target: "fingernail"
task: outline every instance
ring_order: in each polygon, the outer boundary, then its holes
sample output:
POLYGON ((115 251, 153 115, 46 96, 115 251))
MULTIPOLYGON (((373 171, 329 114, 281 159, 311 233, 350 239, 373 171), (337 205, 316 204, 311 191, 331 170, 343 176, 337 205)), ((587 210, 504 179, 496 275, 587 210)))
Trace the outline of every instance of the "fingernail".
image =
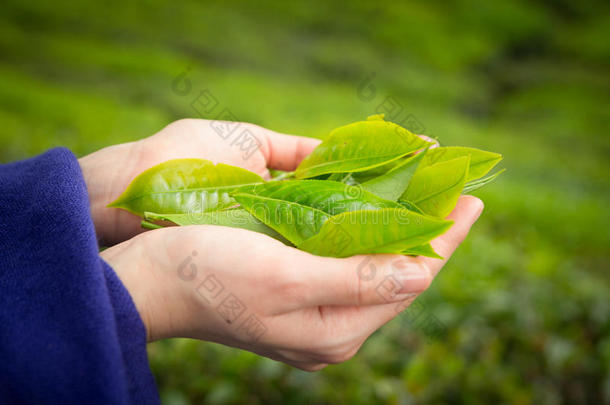
POLYGON ((478 220, 484 208, 484 206, 483 202, 479 199, 477 199, 478 203, 477 202, 478 206, 477 209, 474 215, 473 214, 473 219, 472 221, 473 223, 478 220))
MULTIPOLYGON (((397 281, 400 285, 396 292, 396 299, 400 299, 404 295, 422 292, 429 286, 431 279, 430 272, 426 266, 413 263, 410 263, 402 268, 398 268, 394 275, 397 281)), ((410 297, 405 296, 405 299, 410 297)))

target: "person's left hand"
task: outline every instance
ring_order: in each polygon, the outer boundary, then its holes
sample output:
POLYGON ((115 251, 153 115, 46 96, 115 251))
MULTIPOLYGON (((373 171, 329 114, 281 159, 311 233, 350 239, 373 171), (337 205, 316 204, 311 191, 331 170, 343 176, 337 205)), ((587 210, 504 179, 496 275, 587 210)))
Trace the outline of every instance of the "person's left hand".
POLYGON ((472 196, 462 196, 448 219, 456 221, 448 231, 430 242, 433 247, 444 259, 387 254, 361 255, 344 258, 319 257, 286 245, 266 235, 248 230, 211 225, 195 225, 156 229, 104 250, 100 255, 114 270, 129 292, 146 328, 148 341, 176 337, 189 337, 240 348, 310 371, 318 370, 329 364, 341 363, 352 357, 371 334, 399 314, 427 287, 465 237, 483 209, 482 201, 472 196))
POLYGON ((117 198, 137 175, 151 167, 171 159, 192 158, 208 159, 215 163, 223 163, 244 168, 260 175, 264 178, 269 179, 269 168, 280 170, 291 170, 319 144, 319 140, 311 138, 280 134, 253 124, 213 121, 198 119, 184 119, 172 123, 154 135, 136 142, 110 146, 79 159, 89 194, 93 220, 98 237, 103 245, 113 245, 128 239, 141 232, 140 218, 126 211, 105 207, 117 198), (220 136, 228 134, 232 131, 226 139, 220 136))

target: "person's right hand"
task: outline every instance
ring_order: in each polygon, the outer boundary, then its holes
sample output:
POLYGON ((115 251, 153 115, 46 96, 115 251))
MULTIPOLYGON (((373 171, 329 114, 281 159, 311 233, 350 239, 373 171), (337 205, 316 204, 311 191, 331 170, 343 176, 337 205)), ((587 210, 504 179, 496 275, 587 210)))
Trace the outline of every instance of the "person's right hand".
POLYGON ((394 317, 420 293, 424 291, 452 253, 465 237, 483 208, 482 202, 475 197, 463 196, 450 216, 455 222, 449 231, 432 242, 433 247, 445 260, 395 255, 356 256, 343 259, 318 257, 285 245, 265 235, 240 229, 204 225, 166 228, 147 232, 106 250, 100 254, 114 269, 130 293, 147 328, 149 341, 170 337, 188 337, 212 341, 248 350, 305 370, 319 370, 328 364, 346 361, 354 355, 369 335, 394 317))

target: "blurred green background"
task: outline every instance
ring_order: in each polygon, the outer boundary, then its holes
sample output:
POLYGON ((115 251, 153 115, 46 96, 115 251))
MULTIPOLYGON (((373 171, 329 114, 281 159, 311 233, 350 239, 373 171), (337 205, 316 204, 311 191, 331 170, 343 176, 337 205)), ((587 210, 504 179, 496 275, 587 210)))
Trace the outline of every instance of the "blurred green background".
POLYGON ((207 343, 184 340, 159 342, 149 346, 150 359, 164 403, 244 404, 283 403, 308 404, 513 403, 517 404, 610 403, 610 285, 609 280, 610 208, 610 3, 603 1, 505 1, 463 0, 396 3, 361 1, 260 2, 226 1, 221 3, 108 1, 91 3, 4 0, 0 14, 0 162, 28 157, 60 144, 82 155, 114 143, 138 139, 156 132, 174 119, 197 116, 190 103, 205 88, 238 118, 284 132, 322 137, 332 129, 400 103, 402 115, 392 119, 437 138, 444 144, 472 146, 504 153, 507 172, 496 182, 477 193, 487 203, 483 217, 430 289, 418 299, 420 318, 411 309, 373 335, 354 359, 312 375, 251 354, 207 343), (185 97, 172 90, 172 81, 185 71, 193 87, 185 97), (433 317, 446 333, 434 339, 419 320, 433 317))

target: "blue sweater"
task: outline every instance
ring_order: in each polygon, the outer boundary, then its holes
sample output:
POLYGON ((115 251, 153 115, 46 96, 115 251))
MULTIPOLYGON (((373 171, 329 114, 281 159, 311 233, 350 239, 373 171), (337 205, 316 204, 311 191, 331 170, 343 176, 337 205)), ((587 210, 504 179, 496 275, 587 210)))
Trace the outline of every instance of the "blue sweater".
POLYGON ((110 266, 99 257, 97 240, 90 213, 87 189, 77 160, 68 149, 57 148, 35 158, 0 166, 0 403, 75 403, 146 404, 159 402, 154 380, 148 365, 145 328, 129 294, 110 266))

